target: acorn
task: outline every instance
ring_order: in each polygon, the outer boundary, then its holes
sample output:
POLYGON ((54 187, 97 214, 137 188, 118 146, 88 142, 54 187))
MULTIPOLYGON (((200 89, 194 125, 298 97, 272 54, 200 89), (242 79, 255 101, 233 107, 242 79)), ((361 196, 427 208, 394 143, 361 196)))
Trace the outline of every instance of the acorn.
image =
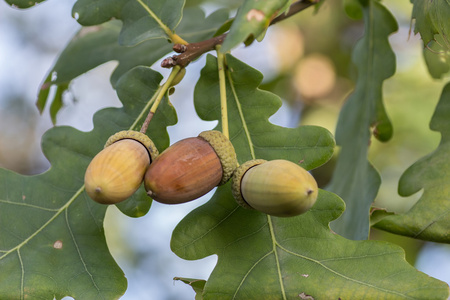
POLYGON ((135 193, 142 183, 144 175, 150 163, 156 159, 158 151, 154 144, 148 136, 143 133, 129 130, 131 131, 120 131, 110 137, 105 144, 104 149, 95 156, 90 163, 86 171, 84 180, 85 184, 85 189, 90 198, 99 203, 104 204, 115 204, 125 200, 135 193))
POLYGON ((243 208, 254 209, 273 216, 282 217, 290 217, 299 215, 309 210, 314 204, 318 195, 318 188, 317 183, 312 175, 302 167, 292 162, 285 160, 276 160, 268 161, 260 159, 256 159, 247 162, 238 167, 233 175, 232 184, 232 192, 235 199, 243 208))
POLYGON ((145 175, 144 180, 145 189, 150 197, 159 202, 167 204, 175 204, 184 203, 195 199, 205 194, 217 186, 226 183, 231 177, 237 166, 237 160, 233 145, 225 135, 218 131, 212 130, 200 133, 198 137, 192 137, 181 140, 172 145, 160 154, 148 169, 145 175))

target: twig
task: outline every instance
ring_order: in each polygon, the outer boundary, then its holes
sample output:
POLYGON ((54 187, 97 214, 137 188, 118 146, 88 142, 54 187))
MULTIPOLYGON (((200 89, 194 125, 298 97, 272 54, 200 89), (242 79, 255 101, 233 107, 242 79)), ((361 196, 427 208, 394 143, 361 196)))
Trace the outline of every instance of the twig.
MULTIPOLYGON (((162 61, 161 66, 165 68, 171 68, 178 65, 184 68, 191 62, 199 57, 203 54, 210 51, 215 49, 217 45, 221 45, 224 41, 228 33, 225 33, 207 40, 195 43, 186 44, 175 44, 173 48, 174 51, 181 54, 167 58, 162 61)), ((319 0, 299 0, 291 5, 287 12, 276 17, 270 22, 269 26, 273 25, 292 16, 305 9, 317 3, 319 0)))
POLYGON ((182 46, 178 44, 174 44, 173 50, 182 54, 178 55, 175 55, 171 57, 167 58, 162 61, 161 66, 165 68, 171 68, 177 65, 185 67, 191 62, 205 53, 215 49, 216 46, 222 44, 226 36, 226 33, 216 37, 196 43, 192 43, 182 46))

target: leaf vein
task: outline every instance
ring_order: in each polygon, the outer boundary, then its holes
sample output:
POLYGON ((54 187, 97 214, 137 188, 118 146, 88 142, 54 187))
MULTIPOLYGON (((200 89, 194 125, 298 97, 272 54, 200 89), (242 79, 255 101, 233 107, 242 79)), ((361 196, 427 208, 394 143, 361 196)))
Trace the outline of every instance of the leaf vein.
POLYGON ((357 256, 351 256, 345 257, 333 258, 321 260, 318 262, 322 263, 325 262, 329 262, 343 260, 359 259, 364 258, 377 257, 386 255, 397 254, 402 253, 402 251, 394 251, 392 252, 387 252, 376 254, 365 255, 357 256))
POLYGON ((275 256, 276 264, 277 268, 278 278, 283 298, 285 300, 286 298, 281 271, 281 268, 279 259, 276 247, 277 247, 278 243, 276 239, 274 229, 271 218, 268 214, 267 216, 267 220, 268 219, 270 233, 272 241, 272 251, 274 252, 275 256))
POLYGON ((21 268, 21 284, 20 293, 20 299, 24 299, 24 274, 25 272, 22 258, 20 253, 20 249, 17 249, 17 252, 21 268))
MULTIPOLYGON (((102 229, 102 224, 100 224, 96 221, 99 221, 95 217, 92 211, 92 206, 89 206, 88 204, 88 209, 89 213, 97 226, 100 232, 102 229)), ((87 194, 84 194, 84 201, 85 199, 86 203, 89 203, 91 201, 90 198, 88 198, 87 194)))
POLYGON ((23 246, 25 245, 33 238, 38 234, 47 226, 54 220, 65 210, 70 206, 81 193, 84 189, 84 184, 66 204, 61 207, 52 217, 33 233, 31 235, 16 246, 7 251, 6 250, 2 256, 0 256, 0 260, 2 259, 11 253, 19 249, 23 246))
POLYGON ((58 211, 58 209, 56 207, 55 209, 47 208, 39 206, 26 203, 16 202, 14 202, 6 200, 0 200, 0 204, 1 203, 12 205, 24 206, 27 207, 34 208, 47 211, 58 211))
POLYGON ((226 248, 240 241, 240 240, 248 238, 254 235, 263 230, 263 228, 267 226, 269 224, 265 223, 260 228, 255 231, 243 236, 239 238, 234 240, 225 246, 224 248, 226 248))
POLYGON ((207 235, 224 222, 241 206, 236 206, 231 212, 216 224, 212 227, 206 231, 201 235, 190 242, 181 246, 182 247, 177 248, 172 251, 177 252, 181 249, 184 248, 185 248, 193 244, 207 235))
POLYGON ((278 247, 287 253, 298 257, 312 262, 316 264, 339 277, 341 277, 346 280, 375 289, 387 293, 389 293, 397 295, 411 299, 415 299, 412 297, 410 297, 402 293, 392 290, 384 289, 382 288, 369 283, 358 280, 345 275, 338 272, 317 260, 314 259, 294 252, 289 250, 278 244, 278 247))
POLYGON ((438 222, 438 221, 449 213, 449 210, 446 210, 445 212, 438 216, 438 217, 427 224, 416 234, 415 233, 414 238, 416 238, 420 235, 426 230, 434 224, 438 222))
POLYGON ((273 250, 271 250, 263 256, 257 261, 252 265, 243 277, 238 286, 232 298, 232 299, 236 299, 237 294, 242 286, 246 279, 254 268, 262 261, 271 254, 273 253, 273 250))
POLYGON ((77 242, 74 235, 71 227, 69 222, 68 209, 66 209, 65 212, 65 218, 67 227, 72 239, 77 252, 81 262, 82 263, 86 273, 88 274, 93 284, 97 291, 98 292, 100 292, 100 290, 95 281, 92 274, 89 271, 85 262, 83 258, 77 242))
POLYGON ((232 92, 239 114, 242 123, 242 127, 244 131, 250 148, 251 156, 254 160, 256 158, 254 150, 254 145, 250 135, 248 127, 244 116, 239 98, 235 89, 234 83, 233 83, 231 75, 231 73, 227 68, 227 73, 226 71, 227 76, 232 92))

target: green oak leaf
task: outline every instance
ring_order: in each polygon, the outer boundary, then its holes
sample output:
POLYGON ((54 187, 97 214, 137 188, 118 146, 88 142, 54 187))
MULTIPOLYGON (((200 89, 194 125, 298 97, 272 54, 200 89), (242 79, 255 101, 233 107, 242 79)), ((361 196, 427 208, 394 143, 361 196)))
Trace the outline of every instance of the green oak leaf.
POLYGON ((420 33, 425 45, 434 39, 435 35, 438 34, 446 38, 447 46, 450 46, 449 42, 450 34, 450 22, 448 21, 450 14, 450 1, 446 0, 411 0, 413 7, 412 18, 415 20, 414 33, 420 33))
POLYGON ((450 0, 435 0, 429 2, 430 6, 430 17, 434 26, 438 33, 440 37, 444 40, 445 44, 444 44, 447 51, 450 51, 450 21, 449 23, 450 15, 450 0))
POLYGON ((137 44, 145 40, 159 38, 168 38, 166 27, 173 32, 179 23, 182 17, 182 13, 185 0, 166 0, 162 1, 146 0, 138 0, 136 1, 128 1, 122 9, 120 17, 123 22, 123 27, 119 37, 119 42, 120 44, 129 46, 137 44))
MULTIPOLYGON (((50 106, 50 110, 49 110, 51 118, 53 124, 56 124, 56 116, 58 112, 63 106, 63 96, 65 93, 69 88, 69 83, 62 83, 58 85, 57 84, 55 91, 53 95, 54 99, 50 106)), ((40 105, 43 98, 38 95, 38 100, 36 104, 37 104, 38 108, 40 110, 41 114, 44 108, 40 108, 39 105, 40 105)))
POLYGON ((254 39, 259 37, 263 34, 270 24, 270 21, 278 15, 285 12, 289 8, 290 1, 286 0, 269 0, 265 1, 253 0, 246 0, 239 9, 228 34, 222 46, 221 51, 224 53, 231 50, 231 49, 250 38, 254 39))
POLYGON ((107 0, 92 1, 88 0, 78 0, 74 5, 72 12, 73 17, 83 26, 97 25, 112 19, 119 19, 123 21, 123 26, 119 36, 119 41, 121 45, 132 46, 149 39, 163 38, 168 39, 170 38, 169 34, 177 27, 182 17, 182 13, 185 1, 183 0, 166 0, 162 1, 140 0, 131 1, 121 0, 117 0, 113 1, 107 0))
POLYGON ((8 4, 16 8, 20 8, 23 9, 33 7, 39 4, 40 3, 46 1, 44 0, 32 0, 34 1, 28 0, 5 0, 8 4))
MULTIPOLYGON (((231 183, 217 188, 211 200, 191 212, 176 226, 171 239, 171 250, 182 258, 190 260, 200 259, 214 254, 218 254, 218 262, 203 289, 202 299, 360 299, 369 294, 375 298, 398 299, 446 299, 449 290, 446 284, 419 272, 405 261, 403 249, 385 242, 369 241, 351 241, 335 234, 329 229, 329 222, 337 218, 344 210, 345 205, 339 196, 320 189, 318 200, 311 210, 300 216, 289 218, 271 217, 253 210, 244 209, 235 202, 231 193, 231 183)), ((275 95, 257 88, 263 78, 260 73, 231 56, 226 55, 226 91, 230 139, 234 144, 239 163, 254 158, 274 159, 283 158, 295 161, 301 160, 307 169, 319 166, 329 160, 334 144, 332 138, 325 129, 309 126, 288 129, 271 124, 267 119, 280 107, 280 99, 275 95)), ((220 120, 216 129, 221 129, 219 96, 218 67, 216 59, 210 54, 193 93, 197 113, 203 120, 220 120)))
POLYGON ((371 209, 370 218, 370 226, 372 226, 378 222, 380 220, 390 215, 394 215, 394 213, 393 212, 389 212, 385 209, 376 207, 372 207, 371 209))
MULTIPOLYGON (((114 20, 97 26, 84 27, 77 33, 59 56, 55 64, 49 72, 38 93, 37 107, 42 112, 49 101, 54 109, 49 110, 54 124, 56 120, 56 116, 62 104, 63 93, 73 79, 94 68, 108 61, 117 61, 118 65, 112 74, 110 80, 114 88, 118 80, 123 74, 136 66, 143 65, 150 66, 172 50, 172 45, 161 39, 150 40, 131 47, 122 46, 118 44, 118 39, 121 28, 121 21, 114 20), (58 93, 49 94, 51 85, 56 85, 58 93)), ((195 42, 211 37, 228 17, 228 13, 224 10, 218 10, 206 17, 204 12, 198 8, 189 8, 184 11, 185 18, 181 21, 179 34, 184 38, 190 41, 195 42)))
POLYGON ((98 0, 94 1, 90 0, 77 0, 74 4, 72 11, 72 16, 76 19, 78 23, 84 26, 89 26, 98 25, 113 19, 120 19, 120 14, 123 7, 129 0, 98 0))
POLYGON ((202 295, 206 282, 205 280, 189 278, 175 277, 174 280, 180 281, 191 286, 196 294, 195 296, 195 300, 201 300, 203 299, 202 295))
MULTIPOLYGON (((171 51, 171 46, 165 40, 160 40, 148 41, 132 47, 127 47, 119 45, 117 41, 121 26, 120 21, 115 20, 100 25, 89 27, 83 27, 72 39, 60 55, 40 88, 38 95, 37 106, 41 113, 49 101, 53 107, 54 103, 62 103, 63 91, 68 87, 71 81, 77 77, 98 66, 109 61, 118 61, 119 63, 113 72, 110 79, 112 86, 115 87, 119 78, 129 70, 139 65, 152 65, 159 59, 171 51), (57 85, 57 89, 60 93, 49 94, 50 86, 57 85)), ((56 123, 56 116, 62 106, 60 104, 50 111, 50 113, 53 123, 56 123)))
POLYGON ((434 40, 429 42, 427 46, 423 50, 423 55, 429 72, 432 77, 436 79, 442 79, 445 75, 450 73, 450 48, 446 49, 445 45, 446 41, 440 35, 436 35, 434 40))
POLYGON ((367 239, 369 231, 369 213, 370 207, 376 196, 381 181, 378 173, 368 161, 367 157, 372 131, 375 137, 382 141, 388 141, 392 135, 392 126, 386 114, 382 101, 382 87, 383 81, 393 75, 395 71, 395 56, 389 44, 388 36, 397 30, 397 24, 390 12, 377 1, 369 1, 362 7, 365 29, 364 37, 356 44, 353 54, 353 61, 357 68, 358 76, 355 89, 341 110, 336 131, 336 141, 341 148, 336 167, 331 181, 327 189, 341 196, 346 203, 346 210, 340 218, 332 223, 332 228, 339 234, 351 239, 367 239))
POLYGON ((362 6, 359 0, 344 0, 343 4, 345 12, 347 13, 347 15, 353 19, 357 20, 362 19, 363 15, 362 10, 362 6))
MULTIPOLYGON (((0 299, 60 299, 66 296, 70 296, 76 299, 118 299, 125 291, 127 282, 122 271, 112 257, 107 246, 104 234, 103 221, 107 206, 98 204, 90 199, 84 191, 84 172, 90 161, 103 147, 108 137, 118 131, 126 129, 137 129, 138 124, 144 119, 149 107, 148 101, 158 89, 162 76, 149 68, 140 67, 130 71, 118 82, 118 92, 123 104, 122 108, 108 108, 100 111, 94 115, 94 129, 89 132, 82 132, 67 126, 55 127, 46 132, 42 139, 42 150, 52 165, 49 170, 39 175, 25 176, 0 168, 0 271, 0 299)), ((170 143, 165 126, 177 122, 173 108, 166 103, 155 115, 154 121, 149 128, 149 135, 161 151, 170 143)), ((136 207, 132 209, 131 205, 123 204, 121 208, 126 214, 135 217, 145 214, 150 207, 151 199, 141 190, 133 197, 124 202, 131 201, 136 207)))
POLYGON ((197 7, 189 7, 184 9, 183 13, 183 17, 178 27, 176 32, 184 39, 190 43, 199 42, 211 38, 216 35, 218 30, 226 23, 229 17, 228 9, 219 9, 206 16, 204 11, 197 7))
POLYGON ((414 33, 416 34, 420 32, 420 34, 425 44, 432 40, 437 32, 436 28, 434 26, 429 14, 429 6, 432 1, 426 0, 410 0, 413 5, 413 9, 411 17, 415 20, 414 33))
POLYGON ((356 241, 348 240, 332 232, 328 226, 328 222, 338 217, 344 209, 344 204, 340 198, 330 192, 320 190, 318 200, 310 211, 300 216, 289 218, 271 217, 255 211, 244 209, 237 205, 230 192, 230 184, 218 188, 212 199, 189 214, 178 224, 173 233, 171 244, 171 249, 182 258, 191 260, 203 258, 214 254, 218 254, 218 262, 205 285, 202 299, 366 299, 447 299, 449 294, 447 285, 418 271, 406 262, 404 251, 398 246, 386 242, 374 241, 356 241))
POLYGON ((420 159, 406 170, 399 180, 399 194, 403 196, 409 196, 423 189, 423 194, 416 204, 407 212, 403 214, 388 215, 374 224, 375 227, 381 229, 394 233, 420 239, 445 243, 450 243, 450 163, 448 154, 450 153, 450 121, 448 117, 450 113, 450 82, 444 88, 441 97, 431 121, 430 128, 435 131, 441 132, 442 138, 438 147, 435 151, 420 159))
POLYGON ((413 7, 412 17, 415 21, 414 32, 415 34, 419 33, 424 43, 424 56, 430 75, 434 78, 439 79, 449 72, 450 68, 450 1, 446 0, 422 0, 424 1, 411 0, 413 7))
MULTIPOLYGON (((281 106, 281 101, 279 97, 269 92, 257 89, 263 78, 261 73, 228 54, 226 59, 228 67, 226 72, 227 76, 226 85, 228 117, 229 123, 229 136, 236 150, 239 163, 256 158, 271 160, 276 159, 286 159, 294 162, 309 170, 317 167, 329 160, 332 156, 335 144, 331 133, 322 127, 312 126, 303 126, 296 128, 285 128, 269 123, 268 118, 276 112, 281 106)), ((194 90, 195 109, 200 118, 207 121, 220 120, 216 130, 221 130, 221 113, 219 89, 219 83, 216 58, 208 54, 206 65, 201 72, 201 76, 194 90)))

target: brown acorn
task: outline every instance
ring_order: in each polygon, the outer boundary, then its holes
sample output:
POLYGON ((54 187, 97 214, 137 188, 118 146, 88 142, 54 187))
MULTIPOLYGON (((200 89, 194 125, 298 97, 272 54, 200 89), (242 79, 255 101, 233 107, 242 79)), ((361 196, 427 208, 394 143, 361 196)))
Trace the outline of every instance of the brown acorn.
POLYGON ((104 149, 95 156, 87 168, 85 175, 85 189, 90 198, 99 203, 106 204, 115 204, 125 200, 131 196, 139 187, 142 183, 145 172, 150 164, 158 155, 158 151, 154 144, 147 135, 136 131, 121 131, 110 137, 106 143, 104 149))
POLYGON ((229 139, 220 132, 211 130, 200 133, 198 137, 187 138, 179 141, 174 144, 161 153, 148 169, 145 175, 144 180, 145 187, 149 196, 159 202, 167 204, 175 204, 187 202, 195 199, 205 194, 217 186, 226 183, 231 177, 237 166, 237 160, 234 148, 229 139))
POLYGON ((298 215, 304 213, 310 209, 316 201, 318 194, 318 186, 313 176, 300 166, 292 162, 285 160, 277 160, 267 161, 259 159, 249 161, 238 167, 233 176, 232 183, 232 189, 233 195, 237 202, 243 207, 257 210, 270 215, 281 217, 289 217, 298 215))

